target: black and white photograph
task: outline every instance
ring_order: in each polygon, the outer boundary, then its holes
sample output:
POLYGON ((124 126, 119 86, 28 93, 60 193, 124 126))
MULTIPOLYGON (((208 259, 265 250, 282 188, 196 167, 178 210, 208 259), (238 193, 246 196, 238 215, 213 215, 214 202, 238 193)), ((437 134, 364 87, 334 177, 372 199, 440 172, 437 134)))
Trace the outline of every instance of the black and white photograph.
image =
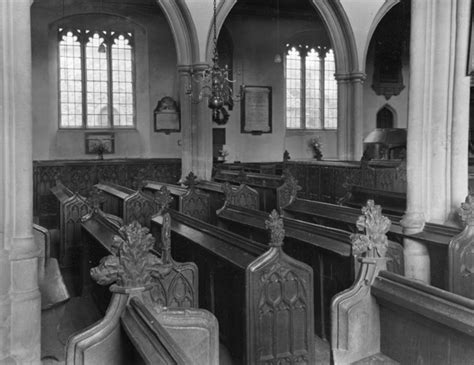
POLYGON ((474 365, 474 34, 472 0, 0 0, 0 365, 383 365, 474 365))

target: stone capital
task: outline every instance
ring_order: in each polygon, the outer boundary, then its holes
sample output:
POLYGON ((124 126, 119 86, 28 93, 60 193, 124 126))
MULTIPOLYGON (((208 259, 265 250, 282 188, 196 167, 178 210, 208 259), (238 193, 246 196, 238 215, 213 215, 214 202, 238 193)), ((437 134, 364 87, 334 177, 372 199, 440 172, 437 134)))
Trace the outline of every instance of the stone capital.
POLYGON ((178 73, 182 76, 183 75, 189 75, 192 71, 192 66, 190 65, 178 65, 177 68, 178 73))
POLYGON ((338 83, 358 82, 363 83, 365 80, 367 75, 363 72, 352 72, 350 73, 336 73, 335 75, 335 79, 336 79, 338 83))
POLYGON ((403 232, 406 234, 415 234, 420 232, 423 231, 425 220, 424 214, 421 212, 409 212, 407 211, 400 222, 403 228, 403 232))
POLYGON ((198 63, 191 65, 191 73, 201 72, 206 70, 210 68, 210 65, 206 63, 198 63))

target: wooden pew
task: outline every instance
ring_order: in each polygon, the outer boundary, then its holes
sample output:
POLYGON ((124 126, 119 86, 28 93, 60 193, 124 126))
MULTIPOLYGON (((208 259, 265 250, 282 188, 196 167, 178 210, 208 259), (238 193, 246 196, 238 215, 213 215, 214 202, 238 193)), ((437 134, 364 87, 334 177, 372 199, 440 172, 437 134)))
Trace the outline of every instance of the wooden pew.
POLYGON ((149 180, 144 181, 143 191, 151 196, 156 197, 160 196, 166 191, 167 191, 171 198, 169 204, 170 208, 179 211, 181 197, 187 193, 187 189, 185 187, 173 184, 149 180))
MULTIPOLYGON (((82 282, 82 297, 90 293, 93 297, 99 309, 104 312, 110 300, 110 293, 108 289, 95 284, 90 278, 90 271, 92 267, 99 265, 101 258, 116 252, 115 242, 124 238, 124 232, 120 229, 122 222, 115 217, 104 213, 98 209, 94 209, 88 216, 84 217, 82 225, 83 235, 82 282)), ((195 264, 190 262, 181 263, 174 260, 171 255, 169 235, 165 237, 166 231, 165 229, 160 241, 163 248, 161 253, 156 255, 161 257, 163 264, 170 271, 162 275, 160 285, 154 286, 150 293, 154 301, 164 306, 178 307, 197 307, 198 301, 198 272, 195 264)))
POLYGON ((332 306, 332 354, 335 365, 352 363, 367 364, 377 360, 381 363, 391 363, 389 359, 401 364, 425 363, 430 364, 471 364, 474 354, 474 301, 416 281, 385 271, 381 271, 380 263, 368 259, 363 264, 359 278, 352 288, 334 298, 332 306))
MULTIPOLYGON (((358 261, 352 250, 351 233, 346 231, 289 218, 283 217, 283 221, 285 226, 286 238, 285 250, 290 256, 311 266, 316 277, 314 281, 315 326, 316 332, 321 338, 325 339, 330 327, 329 314, 330 301, 333 296, 352 285, 359 269, 358 261)), ((218 213, 219 225, 234 232, 262 243, 268 242, 265 226, 266 213, 234 206, 228 205, 218 213)), ((391 259, 388 265, 390 271, 403 274, 404 268, 403 249, 398 243, 390 241, 387 256, 391 259)))
POLYGON ((163 193, 162 188, 166 187, 173 199, 171 203, 171 209, 177 210, 183 213, 210 223, 211 219, 211 204, 209 195, 199 189, 197 189, 195 184, 191 184, 188 188, 176 185, 163 183, 147 180, 145 183, 143 190, 155 198, 163 193))
POLYGON ((60 267, 73 267, 79 262, 80 254, 81 230, 80 226, 82 217, 90 212, 90 209, 85 198, 77 193, 74 193, 60 182, 58 181, 51 191, 58 201, 57 210, 59 213, 59 227, 55 227, 59 230, 59 249, 58 256, 60 267))
POLYGON ((201 365, 218 365, 218 325, 214 316, 206 311, 194 309, 163 309, 160 313, 149 302, 138 297, 137 288, 135 294, 131 290, 120 293, 114 293, 104 318, 93 326, 69 338, 66 350, 66 365, 106 365, 151 364, 188 365, 192 364, 201 365))
POLYGON ((257 208, 259 203, 259 196, 257 191, 245 185, 234 187, 229 184, 222 184, 217 182, 202 180, 197 180, 197 177, 191 172, 186 178, 182 186, 174 185, 151 181, 146 181, 143 191, 148 192, 155 197, 163 194, 161 188, 166 187, 174 199, 171 203, 171 208, 173 209, 210 223, 216 223, 216 211, 222 207, 226 201, 232 202, 233 204, 250 208, 257 208))
POLYGON ((102 192, 105 198, 102 209, 106 212, 122 218, 125 224, 137 221, 142 225, 149 226, 150 217, 159 212, 159 206, 154 199, 142 192, 142 188, 136 191, 113 183, 100 183, 93 186, 102 192))
POLYGON ((466 198, 464 203, 461 203, 461 207, 459 213, 463 222, 465 223, 465 227, 463 231, 450 240, 448 251, 449 263, 449 291, 474 300, 474 262, 472 258, 474 250, 473 229, 474 231, 474 195, 469 194, 466 198))
POLYGON ((273 175, 250 173, 246 173, 243 171, 234 171, 220 170, 214 175, 214 180, 218 182, 228 182, 235 185, 245 184, 253 188, 258 191, 260 198, 260 209, 264 211, 269 212, 278 208, 276 189, 283 184, 283 179, 281 175, 273 175))
POLYGON ((362 263, 357 280, 352 287, 334 297, 331 306, 331 335, 332 357, 334 364, 369 364, 373 363, 402 364, 425 363, 453 364, 470 363, 474 354, 474 301, 410 279, 386 271, 387 263, 386 253, 388 241, 386 235, 390 225, 390 220, 382 216, 380 206, 368 203, 357 224, 363 228, 363 233, 352 236, 354 250, 360 253, 362 263))
POLYGON ((44 310, 69 299, 69 294, 60 271, 58 263, 56 258, 51 257, 51 238, 49 230, 36 224, 33 224, 33 234, 35 245, 39 251, 38 264, 38 284, 41 295, 41 309, 44 310))
MULTIPOLYGON (((350 233, 343 231, 283 217, 286 237, 284 251, 292 257, 309 265, 313 270, 315 277, 313 282, 315 331, 317 335, 325 340, 330 329, 329 312, 331 298, 339 292, 349 287, 354 282, 355 272, 350 233)), ((265 212, 247 209, 230 205, 226 206, 218 212, 219 226, 238 234, 264 244, 268 243, 268 233, 265 227, 267 216, 265 212)))
MULTIPOLYGON (((401 222, 402 217, 388 214, 385 214, 392 222, 388 235, 391 240, 403 244, 403 239, 410 239, 418 241, 426 245, 429 251, 430 256, 431 274, 431 284, 442 289, 447 289, 449 280, 448 267, 448 247, 452 237, 460 233, 459 228, 432 223, 425 223, 424 231, 414 234, 408 234, 404 233, 401 222)), ((296 198, 288 205, 282 207, 282 213, 284 216, 316 223, 341 229, 356 232, 357 228, 355 224, 360 213, 359 209, 332 204, 296 198)))
POLYGON ((388 191, 352 184, 348 184, 346 188, 347 192, 345 196, 338 200, 338 205, 344 205, 360 209, 364 205, 367 200, 371 199, 376 201, 383 206, 386 213, 396 215, 402 216, 406 209, 406 193, 388 191))
POLYGON ((233 186, 228 183, 220 183, 215 181, 199 180, 191 171, 187 176, 183 184, 189 188, 195 186, 209 195, 211 210, 210 222, 215 224, 217 220, 216 212, 223 207, 226 202, 231 204, 257 210, 260 203, 259 193, 254 189, 244 184, 240 184, 239 186, 233 186))
MULTIPOLYGON (((186 307, 182 301, 176 302, 175 298, 185 296, 185 291, 179 283, 180 275, 175 272, 176 264, 168 257, 164 249, 161 259, 151 250, 155 242, 147 229, 136 222, 121 228, 114 241, 121 241, 119 245, 113 245, 110 241, 111 254, 101 259, 99 265, 90 271, 93 278, 101 285, 114 284, 110 288, 113 294, 104 318, 96 324, 73 336, 68 340, 66 364, 129 364, 133 363, 168 364, 218 364, 218 326, 214 316, 206 311, 186 307), (169 299, 170 289, 174 292, 173 299, 169 299)), ((165 215, 162 242, 169 247, 169 215, 165 215)))
POLYGON ((222 163, 214 165, 214 174, 221 170, 239 171, 243 171, 247 173, 257 173, 275 175, 281 175, 283 167, 283 162, 254 162, 256 163, 248 162, 243 163, 237 162, 233 163, 222 163))
MULTIPOLYGON (((276 213, 271 216, 268 225, 272 227, 271 247, 254 242, 201 221, 174 211, 170 211, 172 219, 171 229, 173 242, 173 255, 182 259, 190 259, 197 263, 200 271, 200 306, 210 310, 218 318, 222 339, 234 357, 240 358, 243 363, 250 364, 260 363, 264 361, 273 362, 285 359, 291 363, 314 363, 315 355, 314 343, 313 298, 312 270, 308 266, 289 257, 282 252, 281 247, 284 234, 281 221, 276 213)), ((163 222, 162 217, 157 216, 152 219, 152 230, 161 228, 163 222)))

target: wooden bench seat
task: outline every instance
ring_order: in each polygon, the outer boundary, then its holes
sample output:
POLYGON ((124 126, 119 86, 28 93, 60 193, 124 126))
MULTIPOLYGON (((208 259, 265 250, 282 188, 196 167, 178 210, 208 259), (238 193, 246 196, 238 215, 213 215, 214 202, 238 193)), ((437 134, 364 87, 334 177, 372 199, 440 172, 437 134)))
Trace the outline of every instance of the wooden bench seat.
POLYGON ((260 205, 259 209, 270 213, 273 209, 278 209, 277 193, 276 189, 283 184, 284 180, 281 175, 273 175, 253 173, 246 173, 242 171, 237 171, 219 170, 212 179, 218 182, 227 182, 234 185, 244 184, 258 191, 260 198, 260 205))
MULTIPOLYGON (((73 336, 67 341, 67 364, 164 364, 180 364, 217 365, 219 360, 218 353, 218 325, 214 316, 206 311, 190 308, 195 298, 189 301, 175 299, 187 297, 187 289, 184 280, 185 275, 171 258, 170 253, 169 215, 165 215, 163 232, 161 240, 164 246, 160 260, 154 252, 149 251, 155 241, 146 229, 136 222, 121 228, 112 242, 105 233, 101 236, 107 241, 101 243, 107 250, 108 255, 100 260, 100 265, 90 270, 92 276, 100 285, 110 285, 111 295, 104 318, 96 324, 73 336)), ((99 222, 104 216, 98 211, 94 211, 86 222, 99 222)))
MULTIPOLYGON (((451 239, 461 232, 459 228, 432 223, 425 223, 423 231, 415 234, 405 234, 401 222, 402 215, 383 214, 392 221, 388 234, 388 238, 403 245, 403 239, 410 239, 418 241, 426 245, 430 254, 431 276, 431 284, 446 290, 448 287, 448 249, 451 239)), ((317 223, 349 231, 356 232, 357 228, 355 224, 360 213, 359 209, 332 204, 302 199, 294 199, 291 204, 282 207, 283 216, 317 223)))
POLYGON ((44 310, 64 301, 68 300, 70 296, 60 271, 57 259, 51 256, 51 239, 49 230, 36 224, 33 224, 33 235, 35 244, 39 252, 38 263, 38 284, 41 295, 41 309, 44 310))
POLYGON ((214 174, 221 170, 239 171, 243 171, 247 173, 258 173, 274 175, 281 175, 283 167, 283 162, 254 162, 256 163, 248 162, 243 163, 239 162, 235 162, 233 163, 222 163, 214 165, 214 174))
POLYGON ((411 364, 419 363, 452 364, 471 363, 474 352, 474 301, 426 284, 387 271, 387 239, 385 235, 389 228, 390 221, 382 215, 380 207, 368 202, 358 223, 364 232, 352 237, 354 247, 360 254, 361 267, 357 279, 352 287, 336 295, 331 303, 331 348, 334 364, 377 363, 379 357, 390 363, 411 364))
MULTIPOLYGON (((359 269, 358 261, 353 252, 350 232, 290 218, 283 217, 286 235, 285 253, 311 266, 316 277, 314 283, 315 323, 316 333, 325 340, 330 325, 329 316, 330 299, 336 294, 352 285, 359 269)), ((259 242, 264 243, 268 242, 267 233, 265 229, 265 219, 266 213, 234 206, 226 205, 218 214, 219 224, 235 233, 254 239, 259 242)), ((398 243, 389 241, 388 255, 391 259, 388 265, 390 271, 402 273, 404 269, 403 250, 398 243)))
POLYGON ((211 204, 209 195, 199 189, 196 189, 194 185, 189 188, 181 186, 152 181, 147 180, 145 183, 143 190, 157 199, 162 194, 162 190, 165 186, 173 199, 170 204, 170 208, 210 223, 211 218, 211 204))
MULTIPOLYGON (((186 215, 170 210, 173 247, 173 257, 195 261, 200 271, 200 306, 213 312, 219 320, 222 341, 226 344, 233 356, 248 364, 258 363, 264 359, 268 361, 276 361, 282 357, 308 363, 314 363, 313 289, 311 268, 285 255, 278 246, 272 247, 254 242, 186 215), (282 317, 280 304, 285 297, 285 309, 294 320, 288 321, 286 315, 282 317), (285 293, 291 288, 292 295, 287 297, 285 293), (276 326, 270 325, 278 319, 276 326), (288 347, 291 342, 294 347, 288 347)), ((159 230, 163 224, 161 215, 152 218, 152 230, 159 230)))
MULTIPOLYGON (((350 286, 353 282, 356 273, 353 260, 352 245, 350 239, 350 233, 340 230, 321 226, 283 217, 286 237, 284 251, 293 258, 305 263, 311 267, 315 276, 314 284, 314 317, 316 334, 325 340, 330 327, 329 315, 330 301, 334 295, 350 286)), ((226 229, 264 244, 268 244, 268 232, 265 227, 265 223, 268 213, 227 205, 218 212, 219 225, 226 229)))
POLYGON ((159 203, 154 199, 146 194, 140 189, 136 191, 113 183, 100 183, 93 186, 103 193, 104 199, 102 206, 103 211, 122 218, 125 224, 128 224, 134 221, 138 221, 142 225, 149 227, 150 218, 160 210, 159 203))
MULTIPOLYGON (((93 282, 90 277, 90 271, 92 267, 99 265, 101 258, 114 252, 114 244, 116 236, 120 237, 124 234, 120 231, 121 221, 114 220, 113 216, 105 214, 98 209, 85 218, 82 224, 83 236, 83 247, 84 251, 81 268, 82 296, 92 295, 100 311, 105 312, 110 300, 110 291, 106 288, 93 282)), ((155 287, 151 294, 155 302, 167 306, 198 307, 198 271, 196 265, 191 262, 177 263, 171 255, 171 250, 169 240, 163 237, 159 239, 164 245, 163 251, 155 254, 161 257, 164 263, 169 266, 170 272, 163 276, 161 280, 162 285, 155 287)))
POLYGON ((387 272, 382 271, 374 281, 371 292, 376 299, 380 310, 380 321, 381 351, 402 364, 415 362, 425 359, 426 363, 433 362, 445 364, 464 364, 472 361, 474 354, 474 301, 470 299, 387 272), (417 344, 413 346, 413 339, 417 339, 417 344))
POLYGON ((170 208, 192 216, 207 222, 215 224, 217 222, 216 211, 222 207, 226 201, 232 202, 233 204, 250 208, 257 208, 259 203, 259 196, 257 191, 245 185, 233 186, 212 181, 201 180, 197 181, 195 175, 191 172, 186 178, 183 186, 168 184, 152 181, 147 181, 143 189, 155 197, 161 194, 161 188, 166 187, 174 199, 171 203, 170 208), (199 205, 200 209, 195 208, 199 205))
POLYGON ((339 200, 337 204, 358 208, 360 208, 365 205, 366 201, 370 199, 375 201, 383 207, 386 214, 403 215, 406 210, 406 193, 387 191, 368 187, 359 185, 347 184, 347 194, 339 200))
MULTIPOLYGON (((56 185, 50 189, 57 202, 56 210, 59 214, 59 226, 53 227, 59 230, 59 241, 58 260, 61 267, 72 267, 76 266, 80 259, 80 254, 81 230, 80 226, 82 217, 90 212, 90 208, 86 201, 86 198, 77 193, 73 192, 60 182, 58 180, 56 185)), ((53 246, 52 250, 56 250, 53 246)))
POLYGON ((382 353, 388 363, 413 364, 417 363, 457 365, 471 363, 474 355, 474 300, 469 299, 383 270, 380 263, 368 258, 363 262, 359 278, 353 287, 335 297, 332 304, 332 349, 334 364, 357 364, 374 363, 367 361, 382 353))

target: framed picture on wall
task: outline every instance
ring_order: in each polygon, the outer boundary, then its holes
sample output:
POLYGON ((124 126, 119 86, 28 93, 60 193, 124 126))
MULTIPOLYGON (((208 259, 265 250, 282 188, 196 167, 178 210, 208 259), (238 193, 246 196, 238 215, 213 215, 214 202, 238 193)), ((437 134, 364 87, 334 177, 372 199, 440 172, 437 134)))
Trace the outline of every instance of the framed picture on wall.
POLYGON ((272 133, 272 88, 269 86, 255 86, 243 85, 241 88, 241 94, 242 98, 241 103, 241 133, 250 133, 255 134, 272 133))
POLYGON ((98 154, 100 155, 105 154, 111 154, 115 152, 114 133, 104 132, 90 132, 85 134, 85 154, 98 154))

